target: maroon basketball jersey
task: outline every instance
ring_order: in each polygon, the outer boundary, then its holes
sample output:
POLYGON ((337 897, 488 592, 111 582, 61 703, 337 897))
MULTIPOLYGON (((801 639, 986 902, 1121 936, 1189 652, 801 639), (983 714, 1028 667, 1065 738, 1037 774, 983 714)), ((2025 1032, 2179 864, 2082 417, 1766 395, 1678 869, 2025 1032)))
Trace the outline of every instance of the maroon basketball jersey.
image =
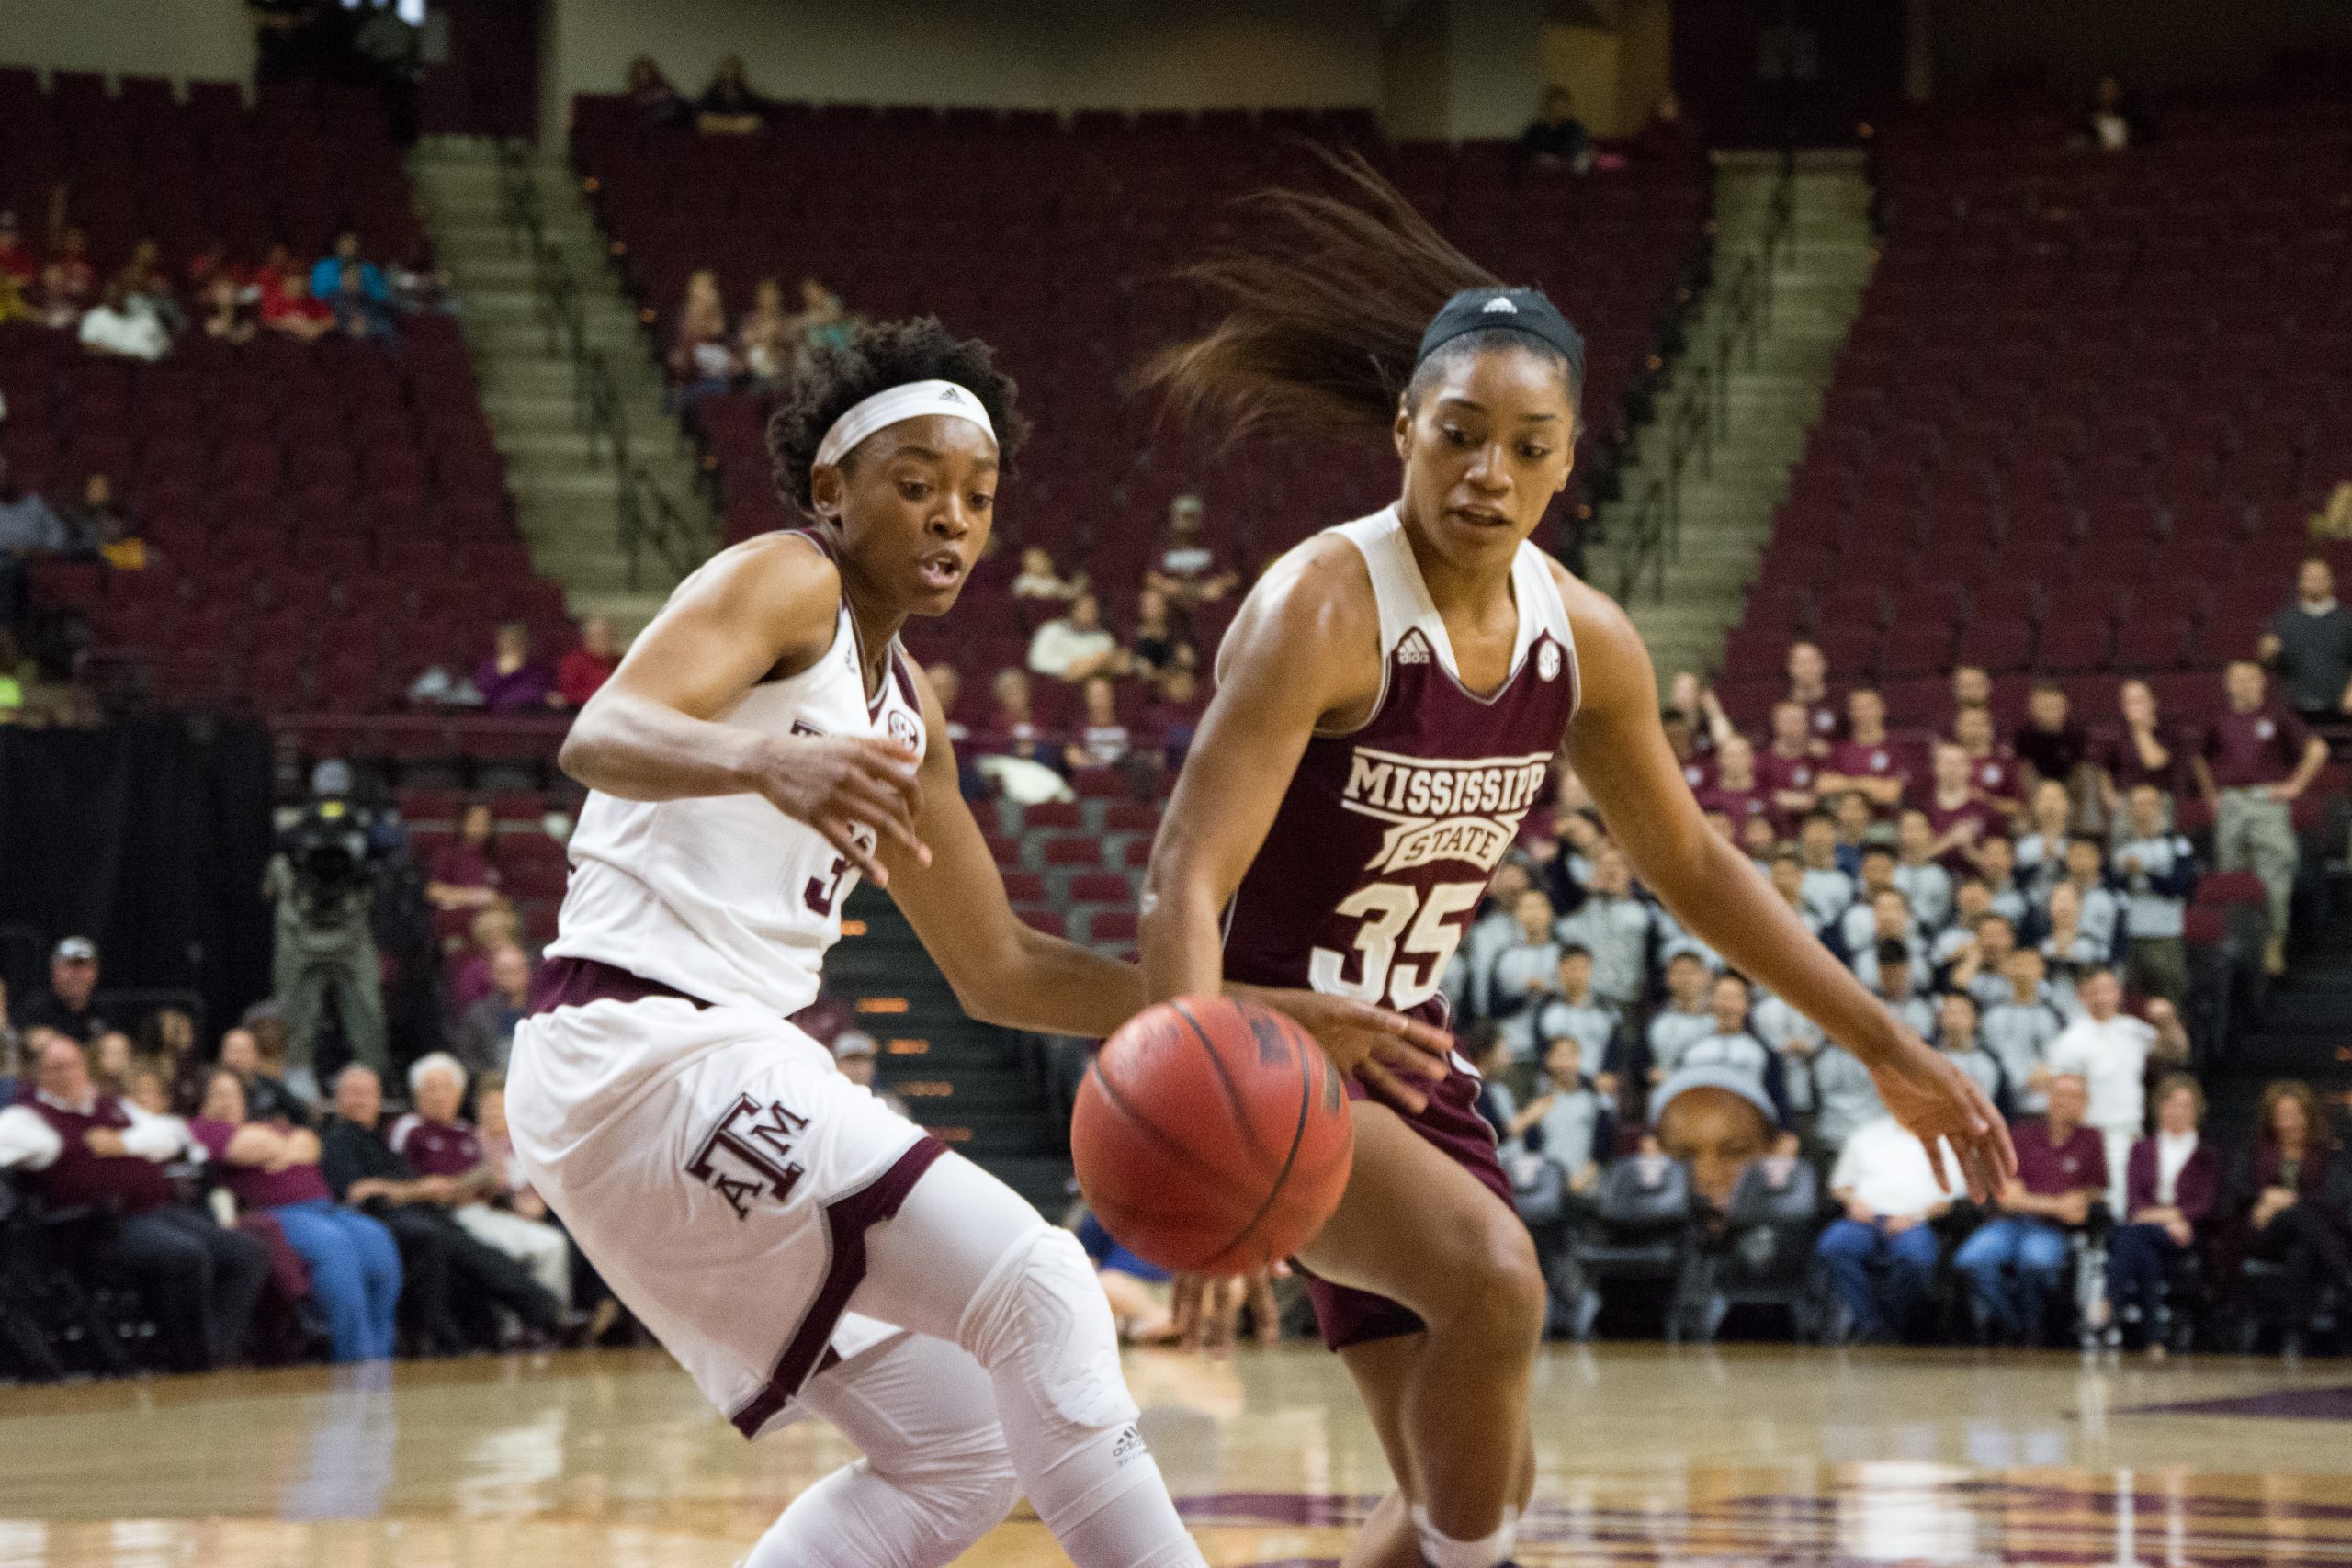
POLYGON ((1447 636, 1394 507, 1333 529, 1363 553, 1378 602, 1385 685, 1370 719, 1350 734, 1318 734, 1310 740, 1268 836, 1227 910, 1225 971, 1231 981, 1345 995, 1444 1021, 1441 979, 1465 927, 1527 812, 1548 794, 1549 767, 1577 705, 1578 675, 1568 616, 1544 555, 1522 543, 1511 574, 1520 623, 1509 679, 1485 698, 1462 685, 1447 636))

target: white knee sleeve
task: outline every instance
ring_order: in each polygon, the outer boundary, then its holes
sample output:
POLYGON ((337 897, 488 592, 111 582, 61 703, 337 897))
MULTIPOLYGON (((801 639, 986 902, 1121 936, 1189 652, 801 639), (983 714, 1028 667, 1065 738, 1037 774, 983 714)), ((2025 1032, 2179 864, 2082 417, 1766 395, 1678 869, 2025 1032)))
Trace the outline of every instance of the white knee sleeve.
POLYGON ((1116 1331, 1106 1299, 1081 1247, 1071 1234, 1041 1224, 1029 1242, 1011 1247, 971 1299, 958 1325, 958 1341, 994 1376, 1016 1372, 1032 1395, 1034 1408, 1058 1420, 1069 1435, 1120 1427, 1136 1420, 1138 1411, 1125 1384, 1118 1357, 1116 1331))

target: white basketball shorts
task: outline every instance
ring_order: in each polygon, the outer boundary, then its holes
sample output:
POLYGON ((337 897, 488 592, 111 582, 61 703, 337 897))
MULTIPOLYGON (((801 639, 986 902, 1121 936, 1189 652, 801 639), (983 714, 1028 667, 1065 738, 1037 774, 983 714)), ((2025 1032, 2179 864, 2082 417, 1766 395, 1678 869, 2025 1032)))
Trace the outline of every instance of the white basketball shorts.
POLYGON ((525 1020, 515 1032, 506 1096, 513 1142, 525 1172, 613 1290, 693 1376, 707 1397, 749 1437, 791 1418, 790 1400, 814 1371, 888 1341, 901 1331, 843 1310, 865 1272, 865 1230, 892 1213, 944 1146, 841 1074, 823 1047, 797 1028, 767 1013, 658 996, 560 1006, 525 1020))

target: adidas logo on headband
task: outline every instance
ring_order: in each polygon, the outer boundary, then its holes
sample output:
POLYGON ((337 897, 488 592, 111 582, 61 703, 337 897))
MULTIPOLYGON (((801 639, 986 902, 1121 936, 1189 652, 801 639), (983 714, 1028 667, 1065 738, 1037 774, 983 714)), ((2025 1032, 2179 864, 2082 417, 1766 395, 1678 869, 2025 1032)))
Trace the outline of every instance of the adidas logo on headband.
POLYGON ((1518 307, 1506 296, 1498 295, 1482 307, 1482 314, 1502 313, 1518 314, 1518 307))
POLYGON ((888 388, 864 400, 842 413, 822 437, 812 466, 836 464, 866 437, 889 425, 927 415, 944 414, 976 423, 993 437, 994 430, 984 407, 966 389, 944 379, 928 379, 888 388))

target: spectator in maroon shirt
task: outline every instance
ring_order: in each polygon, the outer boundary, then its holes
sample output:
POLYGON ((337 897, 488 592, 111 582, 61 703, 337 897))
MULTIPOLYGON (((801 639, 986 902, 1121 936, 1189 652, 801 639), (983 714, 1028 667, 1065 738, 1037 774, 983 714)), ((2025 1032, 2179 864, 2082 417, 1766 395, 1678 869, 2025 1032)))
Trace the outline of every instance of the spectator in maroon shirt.
POLYGON ((501 877, 495 856, 493 813, 488 802, 469 801, 460 816, 458 840, 440 847, 434 855, 427 873, 426 897, 438 909, 483 908, 502 902, 501 877))
POLYGON ((1827 686, 1826 658, 1817 645, 1802 639, 1790 645, 1785 666, 1788 685, 1781 700, 1795 703, 1804 709, 1810 732, 1815 739, 1827 743, 1839 739, 1847 728, 1827 686))
POLYGON ((421 1175, 456 1177, 469 1199, 455 1209, 454 1217, 470 1236, 522 1263, 560 1304, 571 1302, 570 1241, 557 1226, 496 1206, 491 1200, 503 1196, 503 1175, 487 1156, 476 1128, 460 1115, 469 1076, 461 1063, 447 1053, 435 1052, 416 1060, 408 1076, 414 1110, 393 1123, 385 1140, 394 1152, 406 1157, 421 1175))
POLYGON ((1969 758, 1972 783, 1987 803, 2014 821, 2025 813, 2023 773, 2013 751, 1997 735, 1991 710, 1986 705, 1960 709, 1953 721, 1953 739, 1969 758))
POLYGON ((1755 760, 1756 775, 1770 798, 1777 827, 1786 833, 1819 803, 1818 779, 1829 747, 1813 735, 1804 705, 1785 699, 1775 705, 1771 717, 1772 736, 1768 750, 1755 760))
POLYGON ((1972 708, 1990 708, 1993 695, 1993 684, 1988 671, 1981 666, 1959 665, 1952 670, 1951 679, 1952 706, 1940 729, 1948 736, 1953 733, 1959 714, 1972 708))
POLYGON ((481 909, 469 924, 469 949, 454 960, 450 981, 452 1017, 462 1018, 467 1010, 496 988, 490 966, 498 950, 521 943, 522 933, 519 919, 511 908, 501 903, 481 909))
POLYGON ((2179 793, 2186 776, 2184 748, 2170 728, 2161 721, 2156 699, 2145 681, 2126 679, 2119 688, 2119 707, 2122 724, 2121 733, 2103 742, 2097 758, 2103 807, 2110 818, 2120 814, 2131 791, 2142 784, 2153 784, 2169 796, 2179 793))
POLYGON ((544 710, 560 703, 549 670, 533 656, 528 625, 521 622, 505 622, 495 628, 493 652, 476 669, 473 684, 486 712, 511 713, 544 710))
POLYGON ((2053 781, 2065 784, 2071 794, 2077 794, 2088 750, 2087 739, 2071 717, 2069 699, 2064 688, 2052 681, 2036 682, 2029 695, 2027 721, 2012 740, 2012 749, 2028 772, 2029 782, 2053 781))
POLYGON ((187 1154, 188 1129, 173 1118, 153 1116, 96 1089, 79 1043, 52 1031, 40 1051, 34 1081, 21 1089, 17 1104, 0 1111, 0 1168, 31 1171, 34 1190, 59 1218, 78 1213, 69 1256, 97 1280, 134 1287, 159 1330, 164 1359, 174 1371, 202 1371, 239 1358, 271 1262, 263 1242, 216 1224, 210 1215, 181 1205, 163 1166, 187 1154))
POLYGON ((1964 750, 1953 741, 1938 740, 1931 750, 1932 784, 1922 807, 1934 835, 1933 853, 1940 860, 1956 855, 1972 858, 1976 844, 2001 829, 2002 819, 1976 786, 1971 761, 1964 750))
POLYGON ((982 750, 989 753, 1023 759, 1051 765, 1055 761, 1050 733, 1035 716, 1030 677, 1025 671, 1016 668, 1000 670, 991 685, 996 705, 981 741, 982 750))
POLYGON ((1849 693, 1847 703, 1849 722, 1845 737, 1831 746, 1825 769, 1816 776, 1816 787, 1822 795, 1853 793, 1861 795, 1878 815, 1890 815, 1901 805, 1912 783, 1912 764, 1904 749, 1894 741, 1886 730, 1884 698, 1873 688, 1859 687, 1849 693))
POLYGON ((619 663, 620 650, 609 619, 593 615, 581 623, 581 643, 564 655, 558 666, 557 689, 563 705, 575 709, 583 705, 610 677, 619 663))
POLYGON ((2068 1231, 2084 1225, 2109 1186, 2103 1141, 2100 1132, 2083 1123, 2088 1106, 2087 1086, 2080 1076, 2062 1075, 2050 1080, 2046 1115, 2014 1124, 2018 1174, 1996 1197, 1998 1214, 1980 1226, 1954 1253, 1953 1265, 1969 1280, 1972 1303, 1985 1325, 2006 1341, 2030 1343, 2038 1339, 2045 1305, 2060 1281, 2069 1253, 2068 1231))
POLYGON ((2226 709, 2211 723, 2193 765, 2200 792, 2214 809, 2216 862, 2222 872, 2251 871, 2262 880, 2269 897, 2270 933, 2266 950, 2266 967, 2273 974, 2282 972, 2293 886, 2300 864, 2300 847, 2291 818, 2291 804, 2306 789, 2328 759, 2325 742, 2308 731, 2299 717, 2270 695, 2263 669, 2249 660, 2232 662, 2225 673, 2226 709))
POLYGON ((1770 815, 1772 802, 1758 780, 1754 749, 1745 737, 1735 734, 1726 739, 1718 749, 1716 776, 1713 784, 1698 795, 1703 811, 1723 813, 1731 819, 1733 842, 1741 842, 1746 822, 1754 817, 1770 815))
POLYGON ((309 1269, 312 1293, 327 1318, 333 1360, 342 1362, 389 1359, 394 1351, 395 1318, 402 1278, 399 1252, 388 1229, 379 1221, 335 1202, 320 1168, 321 1140, 308 1129, 248 1120, 243 1087, 236 1073, 220 1068, 211 1077, 190 1132, 210 1156, 221 1184, 243 1211, 268 1213, 309 1269))
POLYGON ((2281 1079, 2267 1086, 2260 1100, 2256 1144, 2233 1169, 2224 1212, 2235 1216, 2234 1251, 2283 1268, 2286 1276, 2285 1299, 2309 1310, 2317 1303, 2325 1281, 2352 1295, 2352 1258, 2329 1201, 2329 1170, 2332 1139, 2324 1108, 2308 1083, 2281 1079))
POLYGON ((2168 1337, 2165 1283, 2169 1264, 2198 1247, 2200 1230, 2212 1216, 2220 1198, 2222 1174, 2219 1157, 2199 1134, 2206 1109, 2205 1095, 2194 1077, 2176 1073, 2162 1080, 2155 1096, 2156 1132, 2133 1145, 2127 1162, 2125 1223, 2117 1226, 2110 1242, 2109 1295, 2127 1331, 2143 1325, 2150 1356, 2160 1359, 2166 1352, 2168 1337))

